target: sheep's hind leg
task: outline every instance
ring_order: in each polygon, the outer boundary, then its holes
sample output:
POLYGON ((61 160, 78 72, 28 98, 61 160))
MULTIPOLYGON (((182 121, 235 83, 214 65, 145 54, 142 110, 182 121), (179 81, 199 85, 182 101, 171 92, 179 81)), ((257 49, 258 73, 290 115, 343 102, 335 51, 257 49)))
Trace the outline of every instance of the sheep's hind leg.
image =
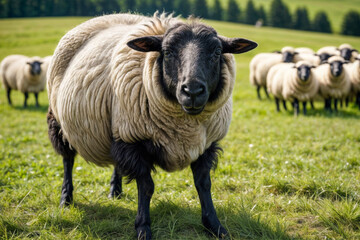
POLYGON ((282 100, 284 109, 287 111, 288 109, 287 108, 286 101, 284 100, 282 100))
POLYGON ((72 203, 73 199, 73 190, 72 175, 72 171, 74 163, 74 159, 76 154, 76 149, 71 149, 69 143, 65 140, 63 142, 63 136, 61 132, 61 128, 59 124, 54 117, 50 108, 47 117, 48 128, 48 132, 49 138, 56 152, 62 156, 63 158, 64 174, 64 178, 62 187, 60 205, 61 207, 66 206, 72 203))
POLYGON ((227 232, 225 228, 221 224, 217 216, 213 203, 211 195, 211 186, 210 171, 212 167, 217 161, 217 153, 220 149, 215 142, 204 153, 197 160, 191 164, 191 167, 193 174, 195 184, 200 200, 202 212, 202 222, 205 227, 219 238, 223 238, 227 236, 227 232))
POLYGON ((310 100, 311 109, 314 110, 315 109, 313 100, 310 100))
POLYGON ((122 177, 121 175, 117 170, 115 166, 114 169, 111 179, 110 184, 110 194, 107 196, 110 198, 120 198, 122 191, 122 177))
POLYGON ((276 107, 277 112, 280 112, 279 102, 279 98, 275 97, 275 101, 276 107))
POLYGON ((266 95, 268 99, 270 99, 269 92, 268 94, 267 87, 265 85, 264 90, 266 95))
POLYGON ((34 93, 35 97, 36 105, 36 107, 39 107, 40 106, 38 100, 38 93, 34 93))
POLYGON ((24 95, 24 103, 23 107, 26 108, 27 107, 28 93, 29 92, 25 92, 24 95))
POLYGON ((257 96, 259 100, 261 100, 260 89, 262 88, 259 86, 257 86, 257 96))
POLYGON ((334 99, 334 107, 336 113, 338 110, 338 99, 334 99))
POLYGON ((8 104, 11 105, 12 105, 11 97, 10 96, 11 92, 11 88, 8 88, 7 90, 7 94, 8 104))
POLYGON ((307 108, 306 110, 307 102, 305 101, 301 104, 303 104, 303 114, 306 115, 307 113, 307 108))
POLYGON ((298 99, 294 99, 293 106, 294 104, 294 115, 297 116, 298 116, 299 112, 299 104, 298 99))

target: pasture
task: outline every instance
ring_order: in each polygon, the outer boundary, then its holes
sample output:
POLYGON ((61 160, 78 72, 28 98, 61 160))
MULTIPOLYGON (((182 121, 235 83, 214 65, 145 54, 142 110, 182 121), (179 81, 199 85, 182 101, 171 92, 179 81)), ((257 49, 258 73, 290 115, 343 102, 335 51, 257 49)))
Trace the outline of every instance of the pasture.
MULTIPOLYGON (((307 115, 294 118, 293 111, 276 113, 273 100, 257 100, 254 87, 250 86, 248 64, 254 55, 260 52, 277 50, 286 45, 297 47, 304 46, 317 49, 325 45, 339 45, 345 41, 360 50, 360 38, 267 28, 257 29, 251 26, 211 21, 206 21, 221 34, 230 37, 244 37, 259 42, 259 47, 251 52, 236 56, 237 66, 237 75, 233 98, 233 118, 228 135, 221 143, 224 150, 216 171, 212 172, 212 189, 214 204, 220 220, 228 230, 232 239, 360 239, 360 112, 353 104, 333 114, 324 113, 322 102, 315 102, 316 110, 309 110, 307 115)), ((137 191, 135 182, 123 186, 123 197, 118 200, 107 199, 112 169, 98 167, 86 163, 80 156, 76 157, 73 176, 74 184, 74 205, 66 209, 59 208, 63 170, 61 157, 56 155, 47 136, 46 114, 48 105, 46 92, 40 93, 40 108, 35 108, 34 96, 30 94, 28 109, 22 109, 23 95, 18 92, 12 92, 13 106, 7 106, 5 90, 0 88, 0 239, 135 239, 134 220, 137 208, 137 191)), ((151 204, 152 231, 154 239, 209 239, 201 223, 201 210, 190 168, 180 172, 168 173, 159 169, 153 176, 155 189, 151 204)), ((43 57, 52 54, 60 38, 69 30, 88 18, 39 18, 27 19, 0 20, 0 60, 10 54, 38 55, 43 57)))

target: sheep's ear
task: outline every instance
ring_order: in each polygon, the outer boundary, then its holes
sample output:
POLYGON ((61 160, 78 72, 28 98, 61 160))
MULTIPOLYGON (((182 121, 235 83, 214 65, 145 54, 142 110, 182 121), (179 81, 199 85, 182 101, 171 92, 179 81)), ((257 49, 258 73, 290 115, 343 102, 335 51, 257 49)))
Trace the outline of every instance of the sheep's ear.
POLYGON ((250 40, 245 39, 241 38, 228 38, 221 36, 219 36, 220 41, 221 39, 222 44, 222 48, 223 48, 222 52, 225 53, 230 53, 237 54, 246 52, 251 50, 257 47, 258 45, 257 43, 250 40))
POLYGON ((26 62, 26 64, 31 65, 31 62, 26 62))
POLYGON ((358 50, 354 49, 352 49, 351 52, 358 52, 358 50))
POLYGON ((315 68, 317 67, 312 65, 310 68, 315 68))
POLYGON ((127 44, 129 47, 135 50, 143 52, 157 51, 161 51, 161 49, 163 37, 162 35, 157 35, 155 36, 149 36, 137 38, 130 41, 127 44))
POLYGON ((294 55, 300 54, 298 52, 294 52, 294 55))

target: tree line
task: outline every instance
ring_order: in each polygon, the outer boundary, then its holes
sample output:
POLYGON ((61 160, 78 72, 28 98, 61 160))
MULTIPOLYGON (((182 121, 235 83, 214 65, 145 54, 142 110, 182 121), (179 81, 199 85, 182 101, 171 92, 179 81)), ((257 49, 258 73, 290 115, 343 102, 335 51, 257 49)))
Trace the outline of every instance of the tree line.
MULTIPOLYGON (((256 7, 252 0, 248 0, 245 9, 242 9, 235 0, 227 0, 225 8, 220 2, 220 0, 215 0, 213 5, 209 6, 207 0, 0 0, 0 18, 34 17, 55 16, 94 16, 118 12, 137 12, 147 15, 151 15, 157 10, 180 14, 184 17, 191 15, 203 18, 217 20, 277 27, 284 28, 331 33, 332 27, 327 15, 324 11, 317 12, 314 18, 310 19, 306 7, 298 7, 293 14, 289 10, 288 6, 280 0, 272 0, 269 11, 267 13, 262 5, 256 7)), ((350 11, 344 17, 342 25, 341 34, 360 36, 360 14, 355 11, 350 11)))

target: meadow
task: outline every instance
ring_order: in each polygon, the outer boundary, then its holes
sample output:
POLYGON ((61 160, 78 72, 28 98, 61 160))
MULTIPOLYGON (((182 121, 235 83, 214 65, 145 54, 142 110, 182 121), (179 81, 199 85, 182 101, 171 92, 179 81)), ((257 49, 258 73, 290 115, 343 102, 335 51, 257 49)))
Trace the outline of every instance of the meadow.
MULTIPOLYGON (((297 47, 305 46, 317 49, 325 45, 339 45, 346 42, 360 50, 360 38, 268 28, 255 28, 251 26, 212 21, 205 21, 221 34, 230 37, 242 37, 251 39, 259 43, 259 47, 254 51, 236 56, 237 66, 237 75, 233 98, 233 118, 228 135, 221 143, 224 150, 216 171, 212 172, 212 191, 214 203, 220 220, 228 230, 231 239, 360 239, 360 110, 352 104, 336 113, 324 113, 322 102, 315 102, 315 110, 309 110, 307 116, 293 117, 293 111, 276 113, 273 100, 257 100, 254 87, 250 86, 248 65, 252 57, 260 52, 277 50, 286 45, 297 47)), ((33 94, 29 98, 27 110, 22 108, 23 95, 18 92, 12 92, 13 106, 7 106, 5 90, 0 88, 0 239, 135 239, 134 221, 137 208, 137 191, 135 182, 123 186, 123 194, 120 200, 107 199, 112 169, 99 167, 86 163, 80 156, 76 157, 74 169, 74 205, 65 209, 59 208, 63 169, 61 157, 55 154, 47 135, 46 115, 48 104, 46 92, 40 94, 40 108, 36 108, 33 94)), ((152 231, 154 239, 209 239, 201 223, 201 210, 190 168, 180 172, 168 173, 158 168, 153 177, 156 189, 151 202, 152 231)), ((0 60, 10 54, 19 54, 46 56, 51 55, 61 37, 70 29, 89 18, 39 18, 0 20, 0 60)))

